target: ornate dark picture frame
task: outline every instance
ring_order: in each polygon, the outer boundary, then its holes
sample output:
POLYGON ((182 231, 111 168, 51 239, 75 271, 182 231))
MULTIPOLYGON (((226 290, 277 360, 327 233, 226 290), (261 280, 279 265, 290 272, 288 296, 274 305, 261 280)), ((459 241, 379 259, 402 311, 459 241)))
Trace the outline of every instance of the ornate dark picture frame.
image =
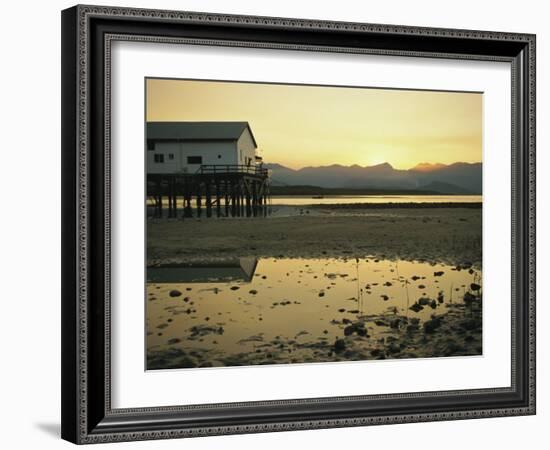
POLYGON ((535 414, 535 35, 523 34, 242 16, 90 6, 76 6, 62 12, 62 382, 62 438, 80 444, 89 443, 352 426, 535 414), (223 404, 126 409, 111 408, 110 312, 110 45, 117 40, 265 48, 409 56, 419 57, 508 61, 512 68, 512 306, 512 385, 505 388, 427 392, 412 394, 374 395, 223 404))

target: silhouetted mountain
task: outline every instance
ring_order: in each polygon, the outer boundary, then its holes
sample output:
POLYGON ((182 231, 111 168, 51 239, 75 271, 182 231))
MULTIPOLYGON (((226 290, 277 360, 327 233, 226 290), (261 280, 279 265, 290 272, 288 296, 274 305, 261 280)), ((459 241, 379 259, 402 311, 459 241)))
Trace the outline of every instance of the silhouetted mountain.
POLYGON ((424 162, 418 164, 410 170, 421 172, 432 172, 432 171, 446 167, 444 164, 438 163, 428 163, 424 162))
POLYGON ((424 190, 429 191, 437 192, 441 194, 460 194, 467 195, 475 193, 454 184, 438 181, 433 181, 425 185, 422 185, 420 189, 424 190))
POLYGON ((391 189, 426 190, 452 194, 482 193, 482 163, 456 163, 449 165, 423 163, 410 170, 403 170, 395 169, 387 162, 379 165, 363 167, 358 165, 344 166, 336 164, 328 166, 310 167, 294 170, 278 164, 266 164, 265 167, 272 170, 272 183, 277 186, 285 186, 308 185, 327 188, 380 189, 391 189))

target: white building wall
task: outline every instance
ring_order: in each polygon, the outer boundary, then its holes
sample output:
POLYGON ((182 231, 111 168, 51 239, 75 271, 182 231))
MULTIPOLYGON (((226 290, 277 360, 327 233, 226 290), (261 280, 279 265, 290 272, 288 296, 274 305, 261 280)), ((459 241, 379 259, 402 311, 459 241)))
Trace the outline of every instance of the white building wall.
POLYGON ((239 165, 247 165, 254 166, 255 162, 256 150, 253 139, 247 127, 239 138, 237 142, 239 153, 239 165))
POLYGON ((200 165, 234 165, 239 164, 236 141, 206 141, 198 142, 186 141, 184 142, 159 142, 155 143, 155 149, 147 151, 147 169, 148 173, 164 174, 177 173, 195 173, 200 167, 200 165), (188 164, 188 157, 202 157, 202 163, 192 164, 188 164), (155 162, 155 154, 164 156, 164 162, 155 162))

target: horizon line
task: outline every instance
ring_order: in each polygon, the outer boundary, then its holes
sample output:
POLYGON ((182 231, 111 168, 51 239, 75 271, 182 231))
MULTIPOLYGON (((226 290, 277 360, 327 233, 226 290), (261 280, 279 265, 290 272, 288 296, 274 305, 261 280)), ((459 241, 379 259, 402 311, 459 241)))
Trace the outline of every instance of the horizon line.
MULTIPOLYGON (((307 165, 297 168, 286 165, 276 162, 263 162, 266 164, 278 165, 285 168, 293 170, 301 170, 307 168, 323 168, 336 166, 350 168, 350 167, 369 168, 377 167, 382 166, 389 166, 395 170, 412 170, 421 166, 436 166, 431 170, 437 170, 438 167, 449 167, 453 165, 460 164, 467 164, 471 165, 476 164, 482 164, 482 161, 467 162, 465 161, 458 161, 451 163, 441 163, 437 162, 433 163, 425 162, 420 162, 406 169, 396 169, 392 163, 385 161, 387 162, 378 163, 370 165, 350 164, 335 163, 327 165, 320 165, 316 166, 312 165, 307 165)), ((427 169, 428 172, 431 169, 427 169)))

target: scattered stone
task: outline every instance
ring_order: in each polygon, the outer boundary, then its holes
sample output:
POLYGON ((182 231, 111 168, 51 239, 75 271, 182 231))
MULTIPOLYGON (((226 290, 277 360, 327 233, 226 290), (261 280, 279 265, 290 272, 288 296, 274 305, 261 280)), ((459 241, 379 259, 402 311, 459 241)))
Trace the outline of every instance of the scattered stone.
POLYGON ((223 327, 219 326, 220 327, 205 325, 196 325, 190 328, 191 334, 189 337, 189 339, 193 340, 200 337, 211 334, 216 334, 223 335, 224 331, 223 327))
POLYGON ((437 271, 432 274, 436 277, 439 277, 443 275, 444 273, 444 271, 437 271))
POLYGON ((340 353, 344 351, 346 348, 346 344, 344 340, 342 339, 337 339, 335 342, 334 346, 334 350, 336 353, 340 353))
POLYGON ((178 297, 182 295, 182 293, 178 290, 174 289, 169 292, 169 296, 172 297, 178 297))
POLYGON ((420 289, 425 289, 426 286, 422 284, 421 284, 417 287, 420 289))
POLYGON ((250 294, 255 295, 259 292, 258 291, 253 289, 249 291, 250 294))
POLYGON ((422 306, 417 303, 414 303, 409 309, 415 312, 418 312, 424 309, 423 306, 422 306))
POLYGON ((385 301, 389 300, 389 296, 385 295, 381 295, 382 300, 385 301))
POLYGON ((320 297, 324 297, 325 295, 326 294, 322 291, 318 293, 319 298, 320 297))
POLYGON ((479 284, 475 283, 470 283, 472 284, 470 286, 471 290, 475 291, 479 291, 481 288, 481 286, 479 284))
POLYGON ((261 334, 257 334, 259 335, 253 335, 246 338, 242 339, 238 341, 239 344, 243 344, 253 342, 263 342, 263 335, 261 334))
POLYGON ((234 291, 239 289, 239 286, 231 286, 231 288, 230 289, 234 291))
POLYGON ((423 297, 419 299, 417 303, 420 305, 425 306, 430 304, 431 303, 431 299, 426 297, 423 297))
POLYGON ((352 325, 350 325, 344 328, 344 335, 347 336, 352 335, 355 330, 354 326, 352 325))
POLYGON ((468 292, 467 291, 464 295, 463 299, 466 304, 471 304, 478 299, 477 298, 475 295, 474 295, 468 292))
POLYGON ((392 286, 392 283, 388 281, 384 283, 384 286, 388 286, 386 287, 392 286))
POLYGON ((441 319, 438 317, 431 317, 433 318, 425 322, 424 323, 423 328, 424 326, 424 332, 429 334, 434 333, 436 329, 438 329, 441 325, 441 319))
POLYGON ((390 321, 390 327, 393 329, 398 329, 401 323, 401 319, 397 318, 390 321))
POLYGON ((401 350, 400 346, 397 343, 393 342, 387 348, 388 353, 392 354, 399 353, 401 350))
POLYGON ((169 339, 167 343, 170 345, 176 344, 182 341, 178 338, 171 338, 173 339, 169 339))

